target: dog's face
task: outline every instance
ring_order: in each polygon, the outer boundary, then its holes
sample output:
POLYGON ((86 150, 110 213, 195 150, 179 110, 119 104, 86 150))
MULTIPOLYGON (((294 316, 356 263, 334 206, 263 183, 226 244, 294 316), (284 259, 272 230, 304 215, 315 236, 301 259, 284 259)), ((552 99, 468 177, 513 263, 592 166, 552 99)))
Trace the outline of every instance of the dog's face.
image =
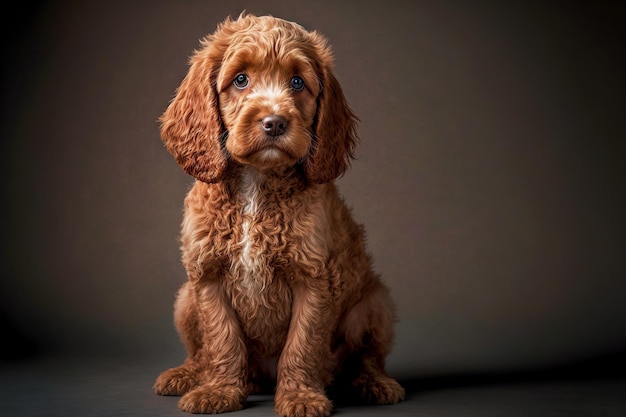
POLYGON ((242 164, 251 164, 262 168, 297 163, 306 157, 311 146, 320 85, 316 70, 310 62, 315 58, 310 50, 310 41, 302 31, 278 26, 266 30, 242 31, 231 38, 218 74, 216 86, 219 99, 219 107, 224 126, 228 132, 225 147, 231 157, 242 164))
POLYGON ((192 56, 189 72, 181 84, 174 99, 162 117, 161 133, 167 148, 188 173, 205 182, 217 182, 227 175, 230 162, 265 168, 300 164, 309 180, 316 183, 329 182, 347 170, 356 142, 356 118, 350 109, 339 85, 332 72, 332 54, 324 38, 315 32, 309 32, 296 24, 275 18, 246 15, 234 21, 228 19, 218 27, 216 32, 201 41, 202 48, 192 56))

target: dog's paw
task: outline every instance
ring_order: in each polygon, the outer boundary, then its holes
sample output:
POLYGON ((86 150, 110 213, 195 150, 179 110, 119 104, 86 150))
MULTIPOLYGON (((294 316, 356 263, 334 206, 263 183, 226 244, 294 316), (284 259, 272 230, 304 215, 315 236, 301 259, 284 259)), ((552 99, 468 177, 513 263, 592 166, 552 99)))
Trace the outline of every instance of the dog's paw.
POLYGON ((245 406, 246 394, 242 389, 227 387, 218 387, 211 385, 203 385, 194 389, 183 396, 178 403, 179 408, 184 411, 195 414, 213 414, 240 410, 245 406))
POLYGON ((284 417, 328 417, 332 412, 332 402, 322 393, 316 392, 312 390, 301 391, 281 393, 277 393, 275 400, 275 411, 280 415, 284 417))
POLYGON ((156 393, 160 395, 175 396, 182 395, 188 392, 198 384, 197 373, 182 365, 181 367, 173 368, 167 370, 161 373, 156 380, 153 388, 156 393))
POLYGON ((381 405, 386 404, 395 404, 405 399, 405 389, 395 380, 387 376, 368 376, 357 379, 354 384, 362 399, 368 403, 381 405))

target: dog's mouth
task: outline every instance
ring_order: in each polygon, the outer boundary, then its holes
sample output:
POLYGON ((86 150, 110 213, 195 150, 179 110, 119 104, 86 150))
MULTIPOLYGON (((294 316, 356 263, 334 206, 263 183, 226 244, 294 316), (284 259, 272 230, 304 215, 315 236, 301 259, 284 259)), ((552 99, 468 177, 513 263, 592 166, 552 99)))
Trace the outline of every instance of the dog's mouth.
POLYGON ((259 144, 247 150, 245 154, 238 156, 243 160, 255 165, 266 166, 280 165, 288 163, 293 163, 299 159, 285 143, 286 142, 282 137, 272 137, 261 140, 259 144))
POLYGON ((281 165, 295 164, 308 154, 311 143, 311 136, 309 131, 301 127, 298 123, 294 122, 285 131, 278 135, 269 134, 265 131, 250 132, 254 129, 234 129, 229 136, 226 143, 226 147, 231 156, 240 163, 269 168, 281 165))
POLYGON ((278 147, 273 146, 269 146, 263 148, 256 153, 259 158, 265 160, 270 161, 282 159, 286 156, 292 157, 284 151, 278 147))

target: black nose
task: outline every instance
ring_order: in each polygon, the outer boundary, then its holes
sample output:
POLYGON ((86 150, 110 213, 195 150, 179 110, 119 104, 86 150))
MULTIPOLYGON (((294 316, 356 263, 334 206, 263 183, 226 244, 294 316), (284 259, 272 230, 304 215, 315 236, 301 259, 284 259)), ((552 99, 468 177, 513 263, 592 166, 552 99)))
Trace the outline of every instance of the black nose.
POLYGON ((288 122, 283 116, 277 115, 269 115, 262 119, 262 125, 264 130, 268 135, 276 137, 281 135, 285 133, 288 123, 288 122))

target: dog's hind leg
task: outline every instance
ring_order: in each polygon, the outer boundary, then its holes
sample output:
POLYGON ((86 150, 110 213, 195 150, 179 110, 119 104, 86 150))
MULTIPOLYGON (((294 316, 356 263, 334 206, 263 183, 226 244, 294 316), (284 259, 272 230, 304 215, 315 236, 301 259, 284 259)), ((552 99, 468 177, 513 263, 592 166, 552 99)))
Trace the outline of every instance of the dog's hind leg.
POLYGON ((202 368, 195 360, 195 356, 201 346, 201 334, 198 328, 198 315, 197 306, 191 284, 187 282, 181 288, 178 293, 174 309, 174 321, 179 334, 187 350, 188 356, 184 363, 181 366, 169 369, 161 373, 154 384, 154 389, 157 394, 162 395, 182 395, 189 391, 198 385, 202 368))
POLYGON ((393 324, 395 320, 395 311, 387 288, 377 280, 369 291, 346 315, 341 326, 344 330, 343 337, 346 345, 351 352, 345 360, 345 364, 349 367, 346 371, 352 375, 351 389, 361 400, 374 404, 394 404, 404 399, 405 392, 398 382, 389 376, 385 370, 385 358, 391 350, 394 335, 393 330, 393 324))

